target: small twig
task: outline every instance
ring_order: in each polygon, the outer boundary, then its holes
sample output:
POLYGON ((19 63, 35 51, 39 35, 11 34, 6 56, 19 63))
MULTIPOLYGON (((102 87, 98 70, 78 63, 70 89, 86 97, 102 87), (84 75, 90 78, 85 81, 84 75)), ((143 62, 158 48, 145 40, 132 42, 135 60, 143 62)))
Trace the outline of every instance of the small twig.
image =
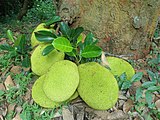
POLYGON ((106 56, 111 56, 120 58, 124 59, 128 59, 125 57, 133 57, 134 55, 133 54, 123 55, 117 55, 106 52, 104 52, 106 56))

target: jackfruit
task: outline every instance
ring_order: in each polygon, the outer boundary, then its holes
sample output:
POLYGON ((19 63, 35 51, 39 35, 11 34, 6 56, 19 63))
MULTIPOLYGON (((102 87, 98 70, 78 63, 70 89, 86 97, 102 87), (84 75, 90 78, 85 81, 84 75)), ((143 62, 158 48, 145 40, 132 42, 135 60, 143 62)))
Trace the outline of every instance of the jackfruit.
MULTIPOLYGON (((62 104, 64 103, 58 103, 53 101, 47 97, 43 90, 43 86, 46 76, 44 75, 40 77, 39 77, 34 84, 32 88, 32 97, 35 102, 41 106, 47 108, 53 108, 58 107, 62 104)), ((67 103, 74 99, 78 97, 78 93, 77 91, 66 101, 65 102, 67 103)))
POLYGON ((34 73, 40 76, 46 73, 51 66, 56 62, 64 59, 64 54, 63 52, 59 52, 56 50, 51 51, 48 55, 44 56, 42 56, 42 53, 43 49, 47 46, 45 45, 39 45, 34 51, 31 56, 31 68, 34 73))
POLYGON ((77 90, 81 98, 91 107, 98 110, 106 110, 114 106, 117 101, 118 97, 118 93, 119 91, 117 82, 113 75, 110 71, 99 64, 95 62, 90 62, 88 63, 82 64, 78 66, 79 74, 80 79, 79 77, 80 82, 77 90))
POLYGON ((61 102, 65 101, 71 97, 74 93, 76 90, 79 83, 79 79, 78 68, 76 64, 70 61, 66 60, 61 60, 63 61, 59 61, 53 64, 46 75, 46 79, 47 78, 44 83, 43 88, 44 91, 47 96, 47 97, 56 102, 61 102))
POLYGON ((106 61, 108 62, 109 66, 109 67, 111 70, 112 74, 119 76, 124 73, 126 73, 128 81, 129 80, 130 80, 135 73, 135 71, 133 67, 126 61, 122 59, 115 57, 106 57, 106 61))
POLYGON ((58 107, 60 104, 53 101, 48 98, 45 94, 42 88, 43 88, 43 84, 46 76, 44 75, 42 76, 38 79, 37 79, 32 88, 32 97, 35 102, 41 106, 47 108, 51 108, 58 107))
POLYGON ((38 25, 32 33, 31 38, 31 46, 34 47, 40 44, 46 44, 44 42, 40 42, 36 39, 34 31, 35 32, 42 30, 49 31, 53 31, 52 27, 51 29, 48 29, 44 27, 45 23, 42 23, 38 25))

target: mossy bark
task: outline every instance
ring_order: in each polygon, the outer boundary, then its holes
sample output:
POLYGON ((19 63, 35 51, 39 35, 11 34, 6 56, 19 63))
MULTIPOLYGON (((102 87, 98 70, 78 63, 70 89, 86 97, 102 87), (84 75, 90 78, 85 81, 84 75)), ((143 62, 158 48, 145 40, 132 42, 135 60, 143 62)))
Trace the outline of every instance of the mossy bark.
POLYGON ((115 54, 131 56, 136 59, 138 58, 142 58, 149 53, 151 43, 151 39, 156 26, 156 23, 160 14, 160 0, 53 0, 57 6, 57 12, 64 20, 69 22, 73 27, 80 26, 84 27, 86 31, 90 31, 94 33, 97 38, 99 38, 99 45, 101 45, 104 51, 115 54))

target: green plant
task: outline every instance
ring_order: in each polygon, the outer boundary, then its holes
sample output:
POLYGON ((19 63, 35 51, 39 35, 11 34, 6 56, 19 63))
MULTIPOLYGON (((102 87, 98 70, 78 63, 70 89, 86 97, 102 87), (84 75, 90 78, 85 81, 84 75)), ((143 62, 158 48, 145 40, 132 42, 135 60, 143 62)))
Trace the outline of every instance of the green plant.
POLYGON ((52 20, 45 23, 46 25, 46 27, 48 27, 53 24, 58 24, 54 26, 60 26, 55 28, 56 29, 53 33, 49 31, 43 31, 43 30, 35 32, 35 36, 38 41, 43 42, 49 43, 49 45, 43 50, 42 55, 44 55, 44 56, 48 54, 53 50, 56 49, 63 52, 67 55, 70 60, 74 61, 78 64, 86 59, 91 58, 95 58, 100 56, 102 52, 102 49, 98 46, 95 44, 99 41, 96 39, 95 39, 92 33, 87 34, 84 41, 82 40, 84 39, 82 33, 85 30, 81 27, 78 27, 74 29, 72 29, 64 22, 60 22, 61 20, 62 19, 58 16, 54 16, 52 20))
POLYGON ((21 62, 21 56, 22 58, 22 66, 25 67, 29 67, 30 65, 29 54, 28 52, 30 49, 27 43, 26 36, 22 34, 18 35, 18 37, 16 38, 14 38, 13 33, 9 30, 7 31, 7 35, 9 39, 9 41, 10 39, 12 43, 8 44, 7 43, 0 45, 0 49, 6 51, 8 51, 10 53, 9 57, 14 58, 19 61, 20 60, 21 62))
POLYGON ((160 86, 158 86, 159 82, 160 84, 159 77, 158 73, 153 73, 153 72, 148 70, 147 73, 149 74, 150 80, 151 81, 144 82, 141 87, 140 87, 136 90, 136 94, 135 98, 136 96, 136 101, 138 101, 141 97, 142 99, 142 94, 145 89, 145 99, 148 107, 150 108, 154 108, 155 106, 155 104, 153 102, 153 97, 152 97, 154 93, 154 92, 158 92, 158 94, 160 90, 160 86))
POLYGON ((24 75, 23 71, 21 74, 12 75, 12 77, 17 85, 18 86, 9 87, 9 89, 4 91, 0 91, 0 99, 1 97, 0 101, 4 101, 6 99, 8 103, 16 103, 22 105, 23 103, 23 97, 25 94, 28 88, 27 87, 31 80, 31 74, 25 75, 24 75))
POLYGON ((51 0, 35 0, 34 3, 34 4, 31 9, 29 9, 26 15, 26 16, 23 17, 23 21, 30 21, 35 22, 40 21, 38 22, 46 20, 53 17, 55 14, 55 9, 53 5, 53 1, 51 0))
POLYGON ((154 99, 153 99, 155 94, 160 94, 160 85, 159 87, 160 81, 159 67, 160 61, 160 55, 158 54, 156 54, 156 57, 148 60, 148 64, 151 68, 151 70, 147 70, 147 73, 149 77, 148 76, 148 81, 143 82, 141 86, 136 90, 136 94, 134 100, 133 98, 135 105, 135 107, 134 107, 136 111, 140 114, 145 117, 144 113, 143 111, 146 106, 149 111, 149 113, 148 113, 146 118, 144 119, 150 119, 148 120, 156 119, 160 119, 160 112, 155 106, 154 99))
POLYGON ((26 120, 34 120, 32 119, 37 120, 50 120, 54 118, 55 113, 55 109, 43 109, 38 105, 34 103, 35 104, 30 104, 26 102, 27 103, 24 103, 22 107, 23 107, 23 110, 21 114, 20 115, 21 119, 26 120))
POLYGON ((120 90, 126 90, 131 87, 133 83, 141 80, 143 76, 143 73, 141 72, 139 72, 134 75, 133 76, 129 81, 127 78, 127 77, 126 73, 123 73, 120 77, 116 76, 115 76, 117 80, 119 87, 120 90))

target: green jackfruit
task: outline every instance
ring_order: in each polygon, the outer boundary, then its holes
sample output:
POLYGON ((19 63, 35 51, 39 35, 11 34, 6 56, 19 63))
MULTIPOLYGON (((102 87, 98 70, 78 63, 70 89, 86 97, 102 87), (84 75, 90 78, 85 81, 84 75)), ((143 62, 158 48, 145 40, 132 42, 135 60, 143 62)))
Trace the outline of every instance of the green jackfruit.
POLYGON ((74 93, 66 102, 69 102, 77 98, 79 94, 78 93, 76 90, 74 93))
POLYGON ((37 79, 33 86, 32 89, 32 97, 35 102, 41 106, 47 108, 51 108, 58 107, 60 104, 53 101, 48 98, 45 94, 42 88, 43 86, 44 81, 45 79, 45 75, 41 76, 38 80, 37 79))
POLYGON ((34 47, 37 45, 42 44, 44 44, 44 42, 39 42, 36 38, 34 32, 36 32, 42 30, 48 31, 52 31, 54 29, 48 29, 44 27, 45 23, 42 23, 38 25, 32 33, 31 38, 31 46, 34 47))
MULTIPOLYGON (((64 103, 58 103, 53 101, 47 97, 43 90, 43 86, 46 76, 44 75, 42 76, 38 78, 40 79, 37 79, 32 88, 32 97, 35 102, 41 106, 47 108, 53 108, 58 107, 62 104, 64 103)), ((66 103, 69 102, 74 99, 78 97, 78 92, 76 91, 66 102, 66 103)))
POLYGON ((47 78, 44 83, 43 88, 44 91, 47 96, 47 97, 56 102, 62 102, 68 99, 73 95, 76 90, 79 83, 79 78, 78 69, 76 64, 70 61, 66 60, 61 60, 63 61, 59 61, 52 65, 52 67, 51 67, 46 75, 46 79, 47 78))
POLYGON ((92 62, 88 63, 82 64, 78 66, 79 74, 80 79, 79 77, 80 82, 78 88, 78 92, 81 98, 91 107, 95 109, 102 110, 106 110, 114 106, 117 101, 118 97, 118 93, 119 91, 117 82, 113 75, 110 71, 99 64, 95 62, 92 62))
POLYGON ((64 59, 64 54, 63 52, 59 52, 56 50, 54 50, 47 55, 46 56, 42 56, 42 53, 43 49, 47 46, 45 45, 39 45, 34 51, 31 56, 31 68, 34 73, 40 76, 46 73, 51 66, 56 62, 64 59))
POLYGON ((119 76, 125 72, 127 76, 127 79, 130 80, 135 73, 135 71, 133 67, 126 61, 122 59, 114 57, 106 57, 106 61, 109 63, 109 67, 110 67, 112 73, 115 75, 119 76))

